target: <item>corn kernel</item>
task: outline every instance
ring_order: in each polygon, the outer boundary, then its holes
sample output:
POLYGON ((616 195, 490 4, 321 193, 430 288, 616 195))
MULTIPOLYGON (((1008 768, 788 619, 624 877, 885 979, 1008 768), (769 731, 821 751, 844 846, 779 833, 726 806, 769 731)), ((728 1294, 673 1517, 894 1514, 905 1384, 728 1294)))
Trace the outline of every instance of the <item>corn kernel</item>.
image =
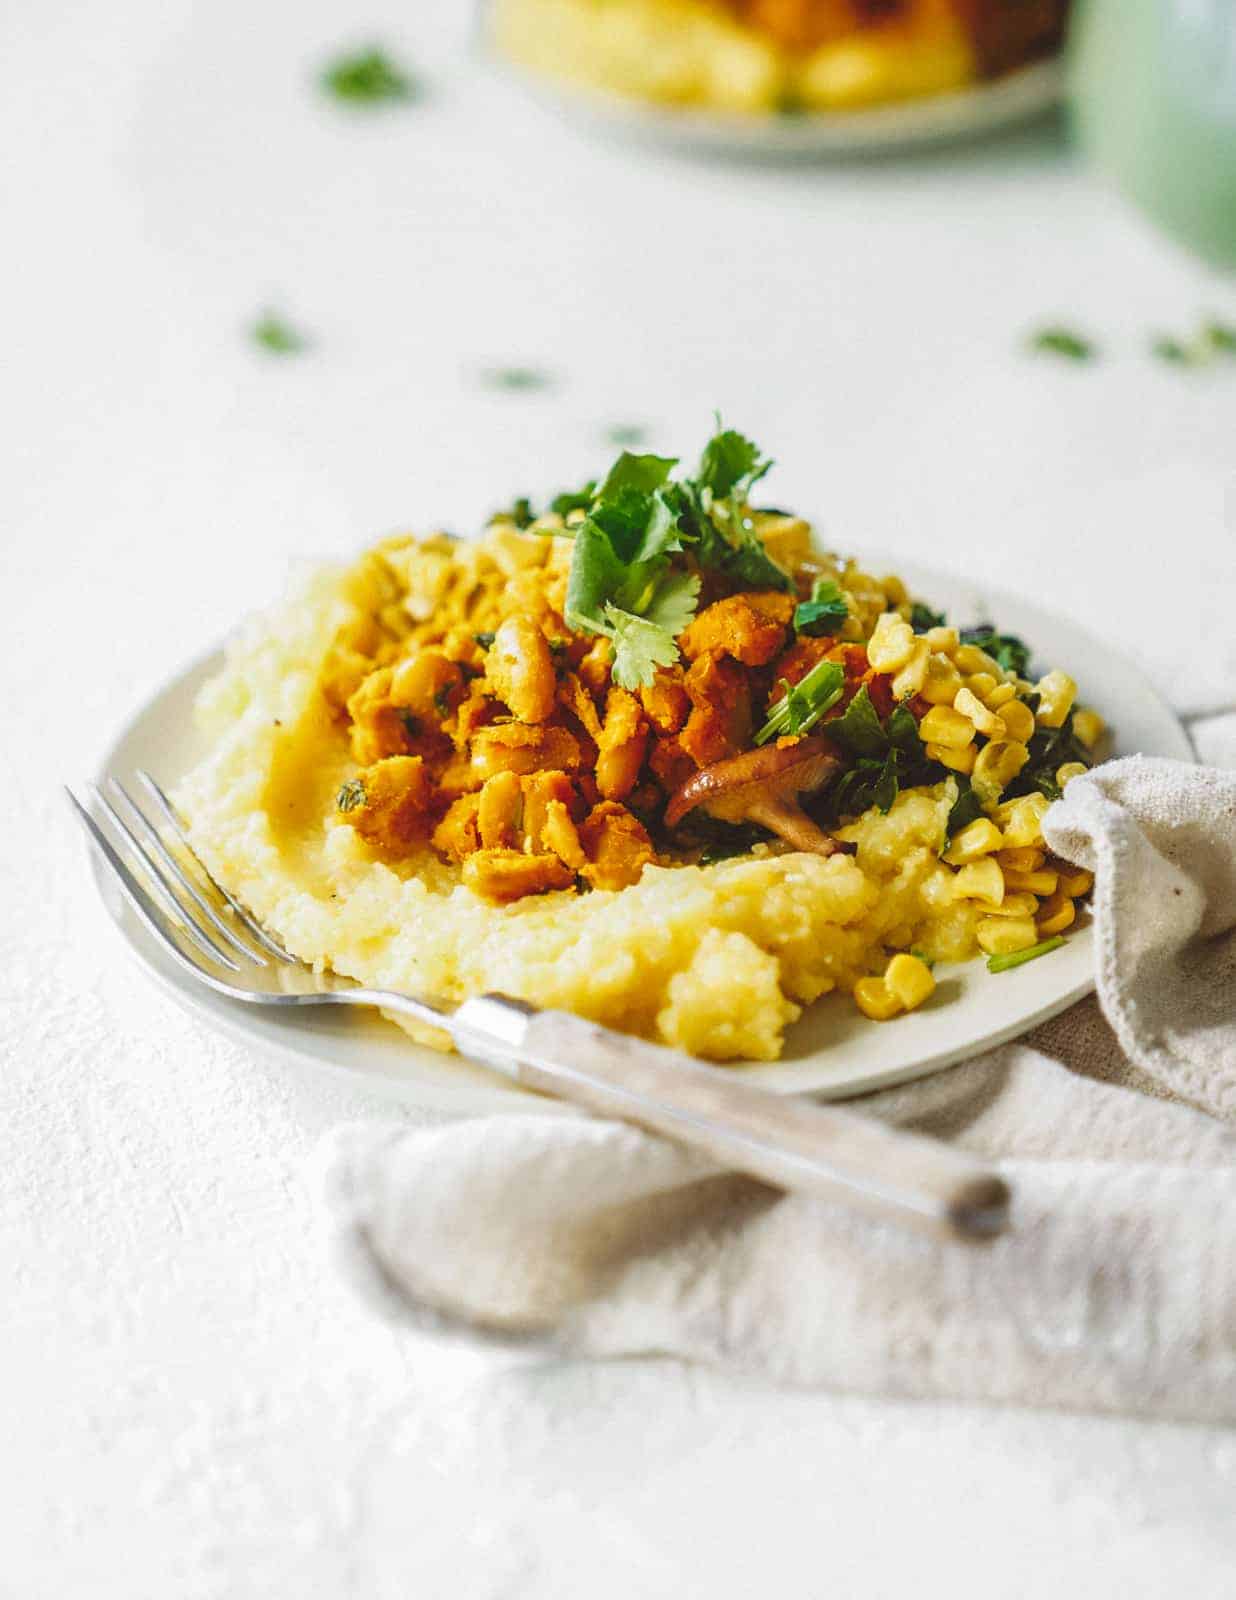
POLYGON ((923 636, 927 641, 933 651, 938 651, 947 654, 955 650, 960 642, 959 630, 946 624, 928 629, 923 636))
POLYGON ((999 707, 999 713, 1006 730, 1006 736, 1022 743, 1027 743, 1034 732, 1035 725, 1034 716, 1028 705, 1018 699, 1011 699, 999 707))
POLYGON ((1002 712, 1004 706, 1016 699, 1017 693, 1016 683, 1007 682, 997 686, 983 697, 990 710, 1002 712))
POLYGON ((953 894, 955 899, 974 898, 981 899, 998 905, 1003 901, 1005 890, 1005 879, 997 862, 989 856, 962 866, 957 872, 953 882, 953 894))
POLYGON ((921 638, 915 641, 908 663, 894 676, 891 687, 894 697, 899 701, 920 692, 925 680, 931 653, 930 648, 921 638))
POLYGON ((981 949, 988 955, 1008 954, 1028 948, 1039 941, 1039 934, 1034 921, 1030 918, 1018 919, 989 918, 979 922, 976 929, 976 939, 981 949))
POLYGON ((984 916, 1016 918, 1034 918, 1038 910, 1038 901, 1034 895, 1022 893, 1006 893, 1002 902, 998 904, 984 900, 974 900, 974 909, 984 916))
POLYGON ((1033 847, 1042 845, 1041 820, 1050 803, 1040 792, 1015 799, 995 808, 992 814, 994 819, 1002 829, 1007 846, 1014 848, 1021 847, 1033 847))
POLYGON ((866 977, 856 981, 853 992, 855 1001, 861 1011, 872 1020, 888 1020, 897 1015, 902 1008, 901 1001, 887 988, 884 978, 866 977))
POLYGON ((908 593, 904 584, 900 578, 894 575, 890 575, 880 578, 879 585, 889 602, 894 606, 906 603, 908 599, 908 593))
POLYGON ((1053 670, 1040 679, 1036 687, 1041 700, 1035 718, 1039 726, 1053 728, 1062 726, 1074 702, 1077 692, 1077 685, 1071 677, 1059 670, 1053 670))
POLYGON ((991 738, 1002 739, 1006 737, 1006 726, 999 716, 988 708, 971 688, 964 687, 958 691, 954 703, 954 710, 970 720, 977 731, 991 738))
POLYGON ((989 818, 980 818, 960 829, 951 841, 941 858, 950 865, 961 866, 1000 849, 1003 841, 1000 831, 989 818))
POLYGON ((909 660, 917 642, 910 625, 895 612, 885 612, 878 618, 871 636, 867 643, 867 655, 869 663, 877 672, 888 672, 895 671, 905 666, 909 660))
POLYGON ((926 963, 912 954, 897 953, 890 961, 883 980, 887 989, 906 1011, 912 1010, 931 996, 936 987, 934 977, 926 963))
POLYGON ((1050 937, 1061 932, 1072 924, 1075 918, 1075 908, 1072 900, 1058 893, 1047 899, 1040 908, 1037 920, 1037 925, 1040 936, 1050 937))
POLYGON ((1044 868, 1028 872, 1005 872, 1005 880, 1008 888, 1043 896, 1049 896, 1055 893, 1058 887, 1058 874, 1054 870, 1044 868))
POLYGON ((1089 750, 1093 750, 1101 740, 1106 729, 1106 725, 1102 717, 1091 709, 1082 707, 1075 710, 1073 721, 1073 731, 1080 742, 1089 750))
POLYGON ((1085 895, 1093 886, 1094 878, 1092 873, 1083 869, 1065 868, 1059 870, 1058 891, 1071 899, 1085 895))
POLYGON ((1011 741, 995 740, 984 747, 978 754, 972 776, 972 783, 981 804, 986 808, 996 803, 1004 789, 1018 774, 1029 758, 1029 751, 1024 744, 1011 741))
POLYGON ((1044 849, 1031 847, 1003 848, 997 856, 1001 866, 1007 871, 1026 873, 1035 871, 1043 865, 1046 855, 1044 849))
POLYGON ((975 645, 971 644, 961 644, 954 653, 954 661, 961 672, 971 674, 981 672, 989 673, 995 682, 1003 682, 1006 675, 1001 667, 992 657, 975 645))
POLYGON ((962 685, 961 677, 947 655, 934 651, 929 654, 923 683, 919 692, 933 705, 951 706, 958 690, 962 685))
POLYGON ((981 700, 986 701, 987 697, 997 688, 999 681, 991 673, 984 671, 968 674, 965 680, 966 687, 981 700))
POLYGON ((1083 762, 1064 763, 1056 772, 1056 781, 1063 790, 1072 779, 1084 775, 1089 769, 1083 762))
POLYGON ((977 747, 972 743, 961 749, 954 749, 928 742, 925 746, 925 752, 928 758, 938 762, 950 770, 968 775, 973 769, 977 755, 977 747))
POLYGON ((925 714, 919 725, 920 737, 926 742, 958 749, 970 744, 974 738, 975 728, 968 718, 950 707, 936 704, 925 714))

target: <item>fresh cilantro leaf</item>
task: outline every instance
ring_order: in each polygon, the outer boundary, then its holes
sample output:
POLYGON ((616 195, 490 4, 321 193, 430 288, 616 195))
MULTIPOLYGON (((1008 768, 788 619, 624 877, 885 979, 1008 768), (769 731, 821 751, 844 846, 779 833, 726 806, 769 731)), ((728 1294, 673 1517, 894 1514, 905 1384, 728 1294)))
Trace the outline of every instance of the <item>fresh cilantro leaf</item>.
POLYGON ((835 634, 848 615, 848 606, 836 582, 832 580, 817 579, 813 585, 810 600, 797 604, 793 617, 795 633, 815 636, 835 634))
POLYGON ((872 787, 871 801, 884 815, 890 811, 897 798, 899 791, 898 765, 896 751, 890 750, 884 761, 872 787))
POLYGON ((744 586, 792 591, 793 581, 788 573, 769 556, 763 542, 748 519, 737 512, 727 520, 726 532, 722 532, 715 521, 719 507, 713 506, 713 515, 704 519, 701 525, 696 553, 701 565, 719 571, 744 586))
POLYGON ((957 797, 950 810, 946 825, 946 835, 949 840, 965 826, 979 818, 984 814, 980 803, 971 786, 969 778, 963 775, 955 778, 958 790, 957 797))
POLYGON ((513 392, 527 392, 546 389, 552 386, 553 378, 543 370, 529 367, 511 366, 484 369, 480 375, 481 381, 486 387, 513 392))
POLYGON ((665 483, 677 462, 677 458, 664 458, 650 454, 637 455, 624 450, 601 483, 596 496, 599 501, 605 501, 615 496, 622 490, 634 490, 644 495, 650 495, 665 483))
POLYGON ((921 602, 916 602, 912 604, 910 621, 913 631, 917 634, 923 633, 934 627, 946 625, 946 618, 944 613, 935 611, 921 602))
POLYGON ((1036 353, 1047 353, 1078 362, 1090 361, 1097 353, 1096 347, 1089 339, 1078 333, 1063 327, 1054 326, 1044 328, 1032 334, 1029 340, 1029 348, 1036 353))
POLYGON ((755 736, 755 744, 761 745, 789 733, 796 734, 809 731, 840 698, 844 690, 844 669, 840 663, 825 660, 817 663, 793 688, 784 680, 787 692, 770 707, 767 720, 755 736))
POLYGON ((1023 678, 1027 676, 1030 662, 1030 649, 1018 636, 999 634, 989 622, 960 630, 960 637, 963 643, 970 643, 985 651, 1005 670, 1023 678))
POLYGON ((906 762, 917 762, 925 759, 925 749, 918 730, 918 725, 908 706, 900 702, 894 708, 885 723, 885 733, 891 747, 900 753, 906 762))
POLYGON ((253 342, 267 352, 281 356, 302 354, 308 347, 308 339, 285 319, 273 311, 267 310, 251 325, 250 335, 253 342))
POLYGON ((323 70, 320 81, 323 89, 342 101, 354 104, 374 105, 409 101, 415 97, 417 90, 413 79, 380 48, 374 47, 339 56, 323 70))
POLYGON ((863 683, 841 716, 830 722, 829 737, 853 755, 882 759, 889 747, 889 742, 868 693, 867 687, 863 683))
POLYGON ((347 813, 366 805, 367 793, 363 781, 358 777, 343 782, 336 796, 336 807, 342 813, 347 813))
POLYGON ((606 629, 614 646, 613 679, 620 687, 632 690, 652 683, 658 666, 672 666, 678 661, 678 651, 672 635, 655 623, 606 603, 605 610, 606 629))
POLYGON ((589 516, 576 531, 566 597, 565 619, 572 628, 606 631, 600 626, 606 601, 621 590, 628 577, 628 567, 617 555, 605 530, 589 516))
POLYGON ((596 495, 596 482, 590 481, 579 490, 562 492, 555 496, 550 503, 550 510, 565 518, 572 512, 579 510, 588 511, 592 505, 596 495))
POLYGON ((745 491, 769 471, 773 463, 761 457, 758 446, 735 430, 719 430, 705 447, 694 480, 700 488, 709 490, 715 499, 727 499, 740 487, 745 491))
POLYGON ((644 613, 648 621, 661 628, 673 638, 684 630, 696 612, 700 588, 700 579, 695 573, 669 573, 658 581, 651 600, 644 613))

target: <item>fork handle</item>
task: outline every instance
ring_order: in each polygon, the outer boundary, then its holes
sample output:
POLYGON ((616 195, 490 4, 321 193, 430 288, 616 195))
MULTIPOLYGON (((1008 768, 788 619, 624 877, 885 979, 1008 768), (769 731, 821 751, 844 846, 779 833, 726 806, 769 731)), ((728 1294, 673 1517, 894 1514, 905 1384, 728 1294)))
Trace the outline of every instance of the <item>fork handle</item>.
POLYGON ((724 1167, 748 1173, 782 1189, 815 1194, 938 1237, 989 1238, 1006 1226, 1010 1194, 1004 1180, 965 1154, 939 1142, 899 1130, 832 1105, 772 1093, 743 1082, 735 1071, 707 1067, 685 1056, 559 1011, 541 1011, 498 994, 466 1000, 448 1023, 461 1051, 495 1066, 527 1087, 570 1101, 596 1113, 629 1121, 706 1153, 724 1167))

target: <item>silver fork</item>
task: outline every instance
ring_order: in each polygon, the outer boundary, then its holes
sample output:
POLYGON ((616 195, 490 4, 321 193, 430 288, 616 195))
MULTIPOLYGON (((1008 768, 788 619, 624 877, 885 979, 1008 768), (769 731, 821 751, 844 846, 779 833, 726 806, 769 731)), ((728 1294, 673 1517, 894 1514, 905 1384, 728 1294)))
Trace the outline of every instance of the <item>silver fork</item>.
POLYGON ((732 1070, 719 1069, 560 1011, 542 1010, 497 993, 473 997, 451 1010, 405 994, 369 989, 335 974, 314 972, 288 953, 198 861, 174 807, 150 773, 139 771, 140 799, 113 778, 89 791, 90 808, 67 791, 78 818, 144 925, 192 977, 236 1002, 275 1007, 333 1004, 378 1006, 445 1030, 461 1053, 489 1065, 526 1087, 638 1125, 705 1153, 722 1166, 751 1174, 778 1188, 816 1194, 937 1236, 973 1239, 993 1236, 1006 1226, 1010 1195, 1004 1180, 958 1150, 843 1109, 757 1089, 732 1070))

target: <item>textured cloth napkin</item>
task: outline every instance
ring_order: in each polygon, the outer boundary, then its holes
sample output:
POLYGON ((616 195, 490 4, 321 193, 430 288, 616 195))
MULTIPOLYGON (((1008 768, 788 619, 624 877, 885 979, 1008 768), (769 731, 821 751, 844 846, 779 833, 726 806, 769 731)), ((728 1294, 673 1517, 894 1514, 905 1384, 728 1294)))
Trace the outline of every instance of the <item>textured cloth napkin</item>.
POLYGON ((417 1322, 584 1356, 670 1354, 764 1374, 785 1382, 890 1394, 978 1399, 1213 1420, 1236 1417, 1236 772, 1131 757, 1074 780, 1044 824, 1052 849, 1096 872, 1097 995, 1016 1043, 923 1081, 851 1102, 852 1107, 957 1143, 998 1163, 1015 1190, 1012 1230, 987 1246, 936 1243, 811 1198, 781 1194, 631 1127, 584 1117, 513 1115, 419 1127, 363 1126, 339 1130, 325 1149, 325 1197, 338 1254, 355 1283, 417 1322))

